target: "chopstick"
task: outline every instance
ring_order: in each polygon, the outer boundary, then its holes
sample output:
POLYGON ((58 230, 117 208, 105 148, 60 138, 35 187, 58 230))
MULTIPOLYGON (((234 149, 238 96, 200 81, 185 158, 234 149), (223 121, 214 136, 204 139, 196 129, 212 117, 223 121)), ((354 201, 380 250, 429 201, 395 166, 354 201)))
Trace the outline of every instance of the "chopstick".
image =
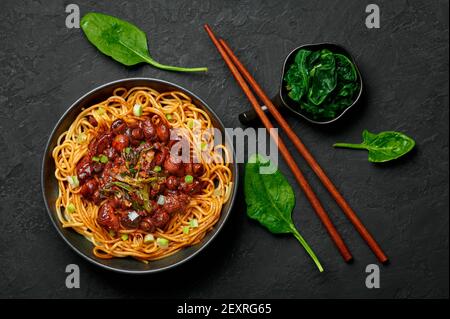
MULTIPOLYGON (((249 82, 255 92, 266 106, 292 142, 296 148, 319 178, 322 183, 329 192, 351 222, 381 263, 386 263, 388 258, 379 245, 346 201, 303 143, 300 139, 290 127, 268 97, 261 88, 256 81, 247 70, 235 55, 227 44, 223 39, 217 40, 209 26, 205 24, 205 29, 232 72, 242 89, 246 92, 245 87, 250 90, 243 77, 249 82), (234 74, 236 73, 240 76, 238 77, 234 74)), ((255 106, 252 101, 252 104, 261 120, 267 117, 261 109, 259 105, 255 106)))
POLYGON ((350 221, 381 263, 386 263, 388 258, 379 245, 338 190, 312 155, 300 139, 290 127, 288 123, 284 119, 280 113, 252 76, 239 60, 224 40, 221 38, 219 42, 241 74, 250 84, 253 89, 275 119, 292 142, 297 150, 303 157, 318 177, 324 186, 335 200, 350 221))
POLYGON ((208 25, 205 25, 205 29, 235 78, 248 98, 250 102, 274 141, 277 145, 283 157, 294 175, 296 179, 319 218, 325 227, 334 243, 345 261, 348 262, 353 258, 348 248, 337 230, 311 187, 301 171, 281 138, 276 133, 273 129, 274 127, 265 113, 263 112, 257 99, 234 64, 233 63, 225 50, 219 42, 208 25))

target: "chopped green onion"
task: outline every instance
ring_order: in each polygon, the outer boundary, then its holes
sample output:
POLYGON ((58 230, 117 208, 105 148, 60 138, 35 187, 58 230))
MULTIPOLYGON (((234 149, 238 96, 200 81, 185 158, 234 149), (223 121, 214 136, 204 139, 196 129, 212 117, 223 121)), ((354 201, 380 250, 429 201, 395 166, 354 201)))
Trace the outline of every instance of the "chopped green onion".
POLYGON ((188 234, 190 229, 190 227, 188 226, 183 226, 183 232, 184 234, 188 234))
POLYGON ((76 209, 74 204, 73 203, 69 203, 66 208, 68 213, 74 213, 76 209))
POLYGON ((79 181, 76 175, 74 176, 68 176, 67 178, 68 182, 72 188, 75 188, 79 186, 79 181))
POLYGON ((133 114, 138 117, 142 115, 143 111, 142 105, 136 103, 133 108, 133 114))
POLYGON ((103 107, 99 107, 97 112, 98 112, 99 115, 101 115, 105 114, 106 111, 105 110, 103 107))
POLYGON ((116 232, 113 230, 109 230, 109 234, 111 237, 115 237, 116 236, 116 232))
POLYGON ((169 240, 165 238, 157 238, 157 243, 160 248, 167 248, 169 245, 169 240))
POLYGON ((162 170, 161 166, 158 166, 158 165, 154 167, 153 171, 156 172, 160 172, 162 170))
POLYGON ((105 155, 101 155, 99 159, 101 163, 106 164, 108 161, 108 157, 105 155))
POLYGON ((195 219, 191 219, 189 222, 190 226, 194 228, 198 227, 198 220, 194 218, 195 219))
POLYGON ((97 156, 93 156, 92 159, 92 161, 97 162, 101 161, 99 160, 101 159, 97 156))
POLYGON ((187 125, 191 130, 194 126, 194 121, 191 119, 190 119, 187 124, 187 125))
POLYGON ((207 146, 208 144, 204 142, 202 142, 201 145, 201 150, 203 151, 207 149, 207 146))
POLYGON ((141 141, 140 144, 140 145, 144 145, 146 142, 145 141, 141 141))
POLYGON ((157 203, 159 205, 164 205, 165 201, 165 197, 162 195, 161 194, 158 198, 157 203))
POLYGON ((79 133, 81 134, 77 135, 76 140, 76 142, 81 143, 87 140, 87 137, 85 133, 79 133))
POLYGON ((124 150, 125 153, 128 154, 130 153, 131 149, 130 147, 126 147, 124 150))
POLYGON ((154 241, 154 236, 152 234, 148 234, 146 235, 145 235, 144 239, 144 243, 146 243, 146 244, 154 241))
POLYGON ((171 114, 167 114, 165 115, 167 120, 172 120, 172 115, 171 114))
POLYGON ((135 170, 132 166, 129 170, 129 171, 131 174, 135 174, 137 172, 136 169, 135 170))
POLYGON ((193 176, 189 175, 186 175, 185 178, 185 183, 190 184, 193 182, 193 176))
POLYGON ((128 234, 122 234, 121 237, 122 241, 124 241, 128 240, 128 234))

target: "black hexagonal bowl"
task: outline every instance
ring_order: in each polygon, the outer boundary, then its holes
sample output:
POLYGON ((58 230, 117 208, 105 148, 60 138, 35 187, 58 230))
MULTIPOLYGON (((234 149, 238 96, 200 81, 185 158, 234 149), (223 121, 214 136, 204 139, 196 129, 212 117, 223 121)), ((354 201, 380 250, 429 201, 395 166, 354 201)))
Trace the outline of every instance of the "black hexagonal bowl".
MULTIPOLYGON (((316 44, 308 44, 302 45, 296 48, 289 53, 284 61, 279 89, 277 95, 272 98, 272 102, 280 109, 287 109, 296 115, 303 118, 312 123, 317 124, 329 124, 334 122, 341 118, 346 112, 358 103, 363 92, 363 83, 361 74, 355 60, 348 50, 346 50, 343 46, 332 43, 318 43, 316 44), (354 65, 357 73, 357 80, 360 84, 360 88, 357 94, 355 95, 353 103, 341 111, 337 116, 332 119, 318 120, 313 119, 309 114, 298 107, 297 102, 293 101, 289 96, 284 81, 284 77, 289 67, 294 63, 296 54, 301 49, 306 49, 314 51, 325 49, 347 56, 354 65)), ((243 124, 248 125, 254 122, 258 119, 256 112, 252 109, 239 114, 239 119, 243 124)), ((268 109, 264 107, 264 112, 268 109)))
POLYGON ((94 264, 107 269, 119 272, 133 274, 143 274, 152 273, 172 268, 187 261, 196 255, 210 243, 220 231, 227 219, 234 204, 238 185, 238 166, 236 162, 232 141, 226 131, 223 124, 211 108, 197 96, 184 88, 172 83, 158 79, 146 78, 129 78, 115 81, 102 85, 87 93, 73 103, 57 123, 50 136, 44 154, 41 173, 41 183, 44 200, 50 218, 58 232, 68 245, 77 253, 94 264), (136 86, 147 86, 162 92, 176 90, 180 91, 192 98, 194 104, 206 111, 212 120, 213 126, 221 130, 226 145, 233 155, 232 171, 233 175, 233 186, 229 201, 223 206, 220 218, 214 227, 199 244, 188 247, 166 258, 146 264, 131 258, 100 259, 93 255, 92 251, 93 245, 81 235, 70 229, 63 228, 57 217, 55 206, 55 201, 58 195, 58 184, 54 176, 55 166, 52 156, 52 151, 56 145, 58 136, 68 129, 82 109, 102 101, 111 96, 114 89, 121 87, 130 88, 136 86))

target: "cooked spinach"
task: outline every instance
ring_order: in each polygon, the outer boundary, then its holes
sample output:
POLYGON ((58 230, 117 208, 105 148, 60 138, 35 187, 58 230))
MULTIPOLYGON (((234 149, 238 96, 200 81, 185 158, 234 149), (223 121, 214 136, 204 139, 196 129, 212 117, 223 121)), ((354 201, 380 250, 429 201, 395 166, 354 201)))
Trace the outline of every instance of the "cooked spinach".
POLYGON ((284 78, 288 95, 300 108, 311 116, 314 120, 329 119, 334 118, 354 102, 355 96, 359 90, 360 86, 355 66, 349 58, 342 54, 332 52, 326 49, 315 51, 304 49, 300 49, 297 53, 293 62, 288 68, 284 78))
POLYGON ((207 67, 192 68, 188 68, 164 65, 157 62, 150 56, 148 51, 146 34, 136 26, 128 22, 115 17, 99 13, 88 13, 81 19, 81 27, 90 42, 99 50, 104 54, 125 65, 129 66, 144 62, 148 63, 158 68, 166 70, 188 72, 207 71, 207 67))
POLYGON ((247 204, 247 216, 258 221, 271 232, 276 234, 287 233, 291 233, 300 243, 313 260, 320 272, 322 272, 323 268, 314 252, 297 230, 292 220, 291 214, 295 204, 295 196, 292 188, 279 170, 277 170, 272 174, 261 174, 259 169, 271 165, 270 161, 255 153, 249 160, 245 168, 245 181, 244 186, 245 200, 247 204))
POLYGON ((337 143, 332 146, 337 147, 359 149, 365 149, 369 151, 368 156, 368 160, 371 162, 384 162, 399 158, 400 157, 412 150, 415 145, 415 141, 411 138, 402 133, 393 131, 388 131, 377 134, 373 134, 366 130, 364 130, 362 135, 364 140, 361 144, 337 143))

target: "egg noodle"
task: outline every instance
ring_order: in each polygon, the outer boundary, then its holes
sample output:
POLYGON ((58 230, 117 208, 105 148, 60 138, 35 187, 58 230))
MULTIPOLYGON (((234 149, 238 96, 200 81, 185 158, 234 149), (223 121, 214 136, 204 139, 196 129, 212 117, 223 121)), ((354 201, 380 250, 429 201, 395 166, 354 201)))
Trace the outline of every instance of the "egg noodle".
POLYGON ((132 257, 145 262, 160 259, 173 254, 185 247, 199 243, 219 220, 222 207, 229 199, 232 187, 232 172, 229 166, 231 154, 224 144, 213 144, 214 134, 206 134, 197 140, 194 130, 193 121, 204 131, 213 129, 211 119, 205 111, 193 104, 191 98, 179 91, 160 93, 150 87, 134 87, 128 90, 124 88, 115 89, 112 96, 102 102, 84 109, 66 131, 60 135, 52 154, 56 166, 55 175, 58 181, 59 194, 55 204, 58 217, 64 228, 72 228, 94 244, 93 254, 99 258, 132 257), (136 122, 140 118, 134 115, 133 108, 136 104, 141 105, 143 112, 141 116, 151 118, 153 122, 165 121, 171 129, 179 128, 186 133, 184 137, 189 141, 192 153, 196 154, 205 168, 203 175, 198 178, 206 185, 201 193, 191 196, 188 206, 180 213, 174 214, 164 230, 158 228, 152 233, 154 240, 143 240, 148 233, 140 229, 128 229, 121 227, 117 233, 106 230, 96 222, 100 206, 84 198, 80 193, 80 187, 71 184, 67 181, 76 174, 76 165, 88 152, 89 143, 103 131, 108 129, 116 119, 122 119, 128 124, 136 122), (158 238, 168 239, 168 245, 158 245, 158 238), (92 125, 89 116, 93 117, 99 125, 92 125))

